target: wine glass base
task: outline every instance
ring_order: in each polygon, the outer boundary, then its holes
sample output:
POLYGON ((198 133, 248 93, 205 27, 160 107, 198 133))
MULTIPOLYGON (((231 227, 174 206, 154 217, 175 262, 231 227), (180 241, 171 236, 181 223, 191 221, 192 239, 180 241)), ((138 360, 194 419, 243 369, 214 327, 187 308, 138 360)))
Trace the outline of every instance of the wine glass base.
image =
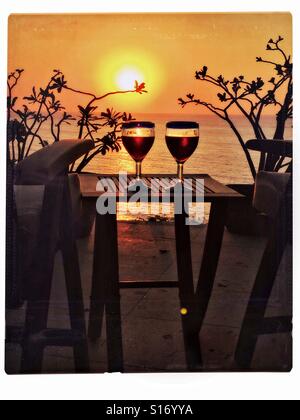
POLYGON ((141 178, 135 178, 128 184, 127 188, 130 192, 130 190, 134 190, 137 188, 135 187, 146 188, 148 189, 149 187, 145 181, 141 178))

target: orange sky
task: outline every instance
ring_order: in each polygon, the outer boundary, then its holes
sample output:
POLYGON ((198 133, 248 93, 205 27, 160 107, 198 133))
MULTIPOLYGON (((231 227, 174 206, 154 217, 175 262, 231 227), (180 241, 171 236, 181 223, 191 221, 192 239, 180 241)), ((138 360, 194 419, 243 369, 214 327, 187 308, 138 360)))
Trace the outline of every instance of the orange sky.
MULTIPOLYGON (((101 104, 105 107, 112 106, 120 111, 170 113, 183 112, 177 104, 177 98, 191 92, 197 92, 197 97, 217 103, 216 92, 207 85, 194 79, 195 70, 207 65, 211 74, 217 75, 221 73, 229 77, 242 74, 251 79, 259 75, 267 80, 272 76, 272 67, 255 61, 256 56, 272 57, 265 50, 266 43, 270 37, 276 38, 280 33, 285 39, 284 44, 286 52, 291 53, 292 34, 291 15, 287 13, 252 14, 159 14, 33 15, 11 15, 9 19, 9 40, 8 71, 18 67, 26 70, 23 76, 22 83, 16 92, 20 97, 28 94, 33 84, 37 86, 45 84, 55 67, 63 71, 70 86, 99 95, 117 87, 116 82, 118 72, 123 68, 135 68, 142 74, 149 93, 144 95, 132 94, 112 97, 101 104)), ((62 93, 61 102, 72 112, 78 103, 85 104, 87 100, 75 94, 62 93)), ((184 112, 205 113, 204 108, 189 106, 184 112)))

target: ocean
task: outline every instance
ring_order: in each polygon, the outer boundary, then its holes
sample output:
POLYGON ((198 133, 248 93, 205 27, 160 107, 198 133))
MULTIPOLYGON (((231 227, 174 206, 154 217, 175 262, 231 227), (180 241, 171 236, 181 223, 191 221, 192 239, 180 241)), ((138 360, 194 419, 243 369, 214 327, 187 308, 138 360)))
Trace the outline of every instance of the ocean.
MULTIPOLYGON (((176 119, 197 121, 200 125, 200 139, 197 149, 184 166, 184 173, 206 173, 223 183, 251 183, 253 180, 243 151, 230 127, 222 120, 215 116, 206 115, 168 114, 135 114, 134 117, 139 120, 153 121, 155 125, 155 143, 143 162, 142 167, 142 173, 163 173, 176 174, 176 163, 167 148, 165 141, 165 125, 167 121, 176 119)), ((135 164, 124 148, 119 152, 110 152, 104 156, 98 154, 84 170, 88 172, 111 174, 121 171, 135 173, 135 164)), ((244 139, 253 139, 253 132, 247 121, 242 117, 235 117, 236 126, 244 139)), ((73 139, 78 137, 78 128, 75 124, 63 126, 61 139, 73 139)), ((272 138, 275 126, 275 117, 265 116, 263 120, 263 125, 266 135, 272 138)), ((49 127, 45 126, 41 133, 43 140, 51 141, 49 127)), ((292 124, 290 120, 286 129, 286 139, 292 139, 292 124)), ((251 151, 255 164, 258 162, 259 154, 251 151)), ((37 143, 33 150, 39 147, 37 143)), ((141 214, 141 218, 146 215, 141 214)), ((207 215, 207 208, 205 214, 207 215)))

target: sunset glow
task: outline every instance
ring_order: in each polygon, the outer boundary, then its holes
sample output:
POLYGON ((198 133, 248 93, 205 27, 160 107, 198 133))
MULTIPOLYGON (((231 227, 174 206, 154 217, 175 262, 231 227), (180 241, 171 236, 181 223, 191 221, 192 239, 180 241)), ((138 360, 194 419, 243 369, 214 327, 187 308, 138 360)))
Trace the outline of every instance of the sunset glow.
POLYGON ((116 83, 118 88, 122 90, 129 90, 133 89, 133 87, 136 80, 139 84, 144 81, 144 77, 142 73, 139 70, 132 67, 123 67, 116 75, 116 83))
MULTIPOLYGON (((213 86, 204 86, 194 79, 195 70, 207 65, 210 73, 217 75, 221 73, 230 78, 242 74, 250 80, 260 75, 265 81, 270 79, 271 67, 256 62, 256 56, 266 56, 265 45, 269 38, 280 34, 285 38, 284 43, 287 53, 291 53, 291 16, 287 13, 277 13, 225 14, 138 14, 52 15, 11 15, 9 19, 9 44, 8 65, 9 71, 18 68, 24 68, 25 72, 17 92, 19 97, 28 95, 33 85, 46 83, 54 68, 59 68, 64 74, 69 85, 100 95, 113 90, 133 89, 135 80, 146 83, 147 94, 131 94, 109 97, 104 105, 129 112, 182 113, 209 113, 203 108, 193 107, 183 110, 178 106, 177 98, 189 92, 197 92, 206 102, 215 103, 217 93, 213 86)), ((68 92, 62 92, 62 102, 69 110, 76 110, 79 97, 68 92)), ((273 113, 272 106, 266 111, 273 113)))
MULTIPOLYGON (((139 83, 145 82, 148 94, 141 95, 135 94, 124 95, 120 96, 116 99, 118 106, 127 107, 143 112, 144 108, 153 104, 162 93, 165 73, 159 59, 150 52, 146 52, 141 49, 135 49, 129 48, 121 50, 119 49, 112 53, 105 55, 100 59, 98 64, 95 68, 93 78, 95 82, 96 89, 101 92, 105 91, 120 90, 130 90, 134 89, 135 81, 139 83)), ((111 105, 115 105, 114 99, 112 99, 111 105)))

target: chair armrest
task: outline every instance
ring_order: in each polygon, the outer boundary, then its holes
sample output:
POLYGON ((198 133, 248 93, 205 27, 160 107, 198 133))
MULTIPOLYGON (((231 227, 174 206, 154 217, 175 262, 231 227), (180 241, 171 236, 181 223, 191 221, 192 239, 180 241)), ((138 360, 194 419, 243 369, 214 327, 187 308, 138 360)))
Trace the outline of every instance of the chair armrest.
POLYGON ((293 151, 292 150, 292 143, 294 143, 290 140, 275 140, 271 139, 273 140, 250 140, 246 142, 246 145, 247 149, 252 150, 258 151, 266 153, 269 153, 280 156, 292 158, 293 151))
POLYGON ((94 148, 94 142, 90 140, 61 140, 61 141, 54 143, 39 150, 23 160, 16 167, 16 179, 15 184, 20 185, 43 185, 47 184, 63 173, 67 171, 70 164, 71 164, 94 148))

